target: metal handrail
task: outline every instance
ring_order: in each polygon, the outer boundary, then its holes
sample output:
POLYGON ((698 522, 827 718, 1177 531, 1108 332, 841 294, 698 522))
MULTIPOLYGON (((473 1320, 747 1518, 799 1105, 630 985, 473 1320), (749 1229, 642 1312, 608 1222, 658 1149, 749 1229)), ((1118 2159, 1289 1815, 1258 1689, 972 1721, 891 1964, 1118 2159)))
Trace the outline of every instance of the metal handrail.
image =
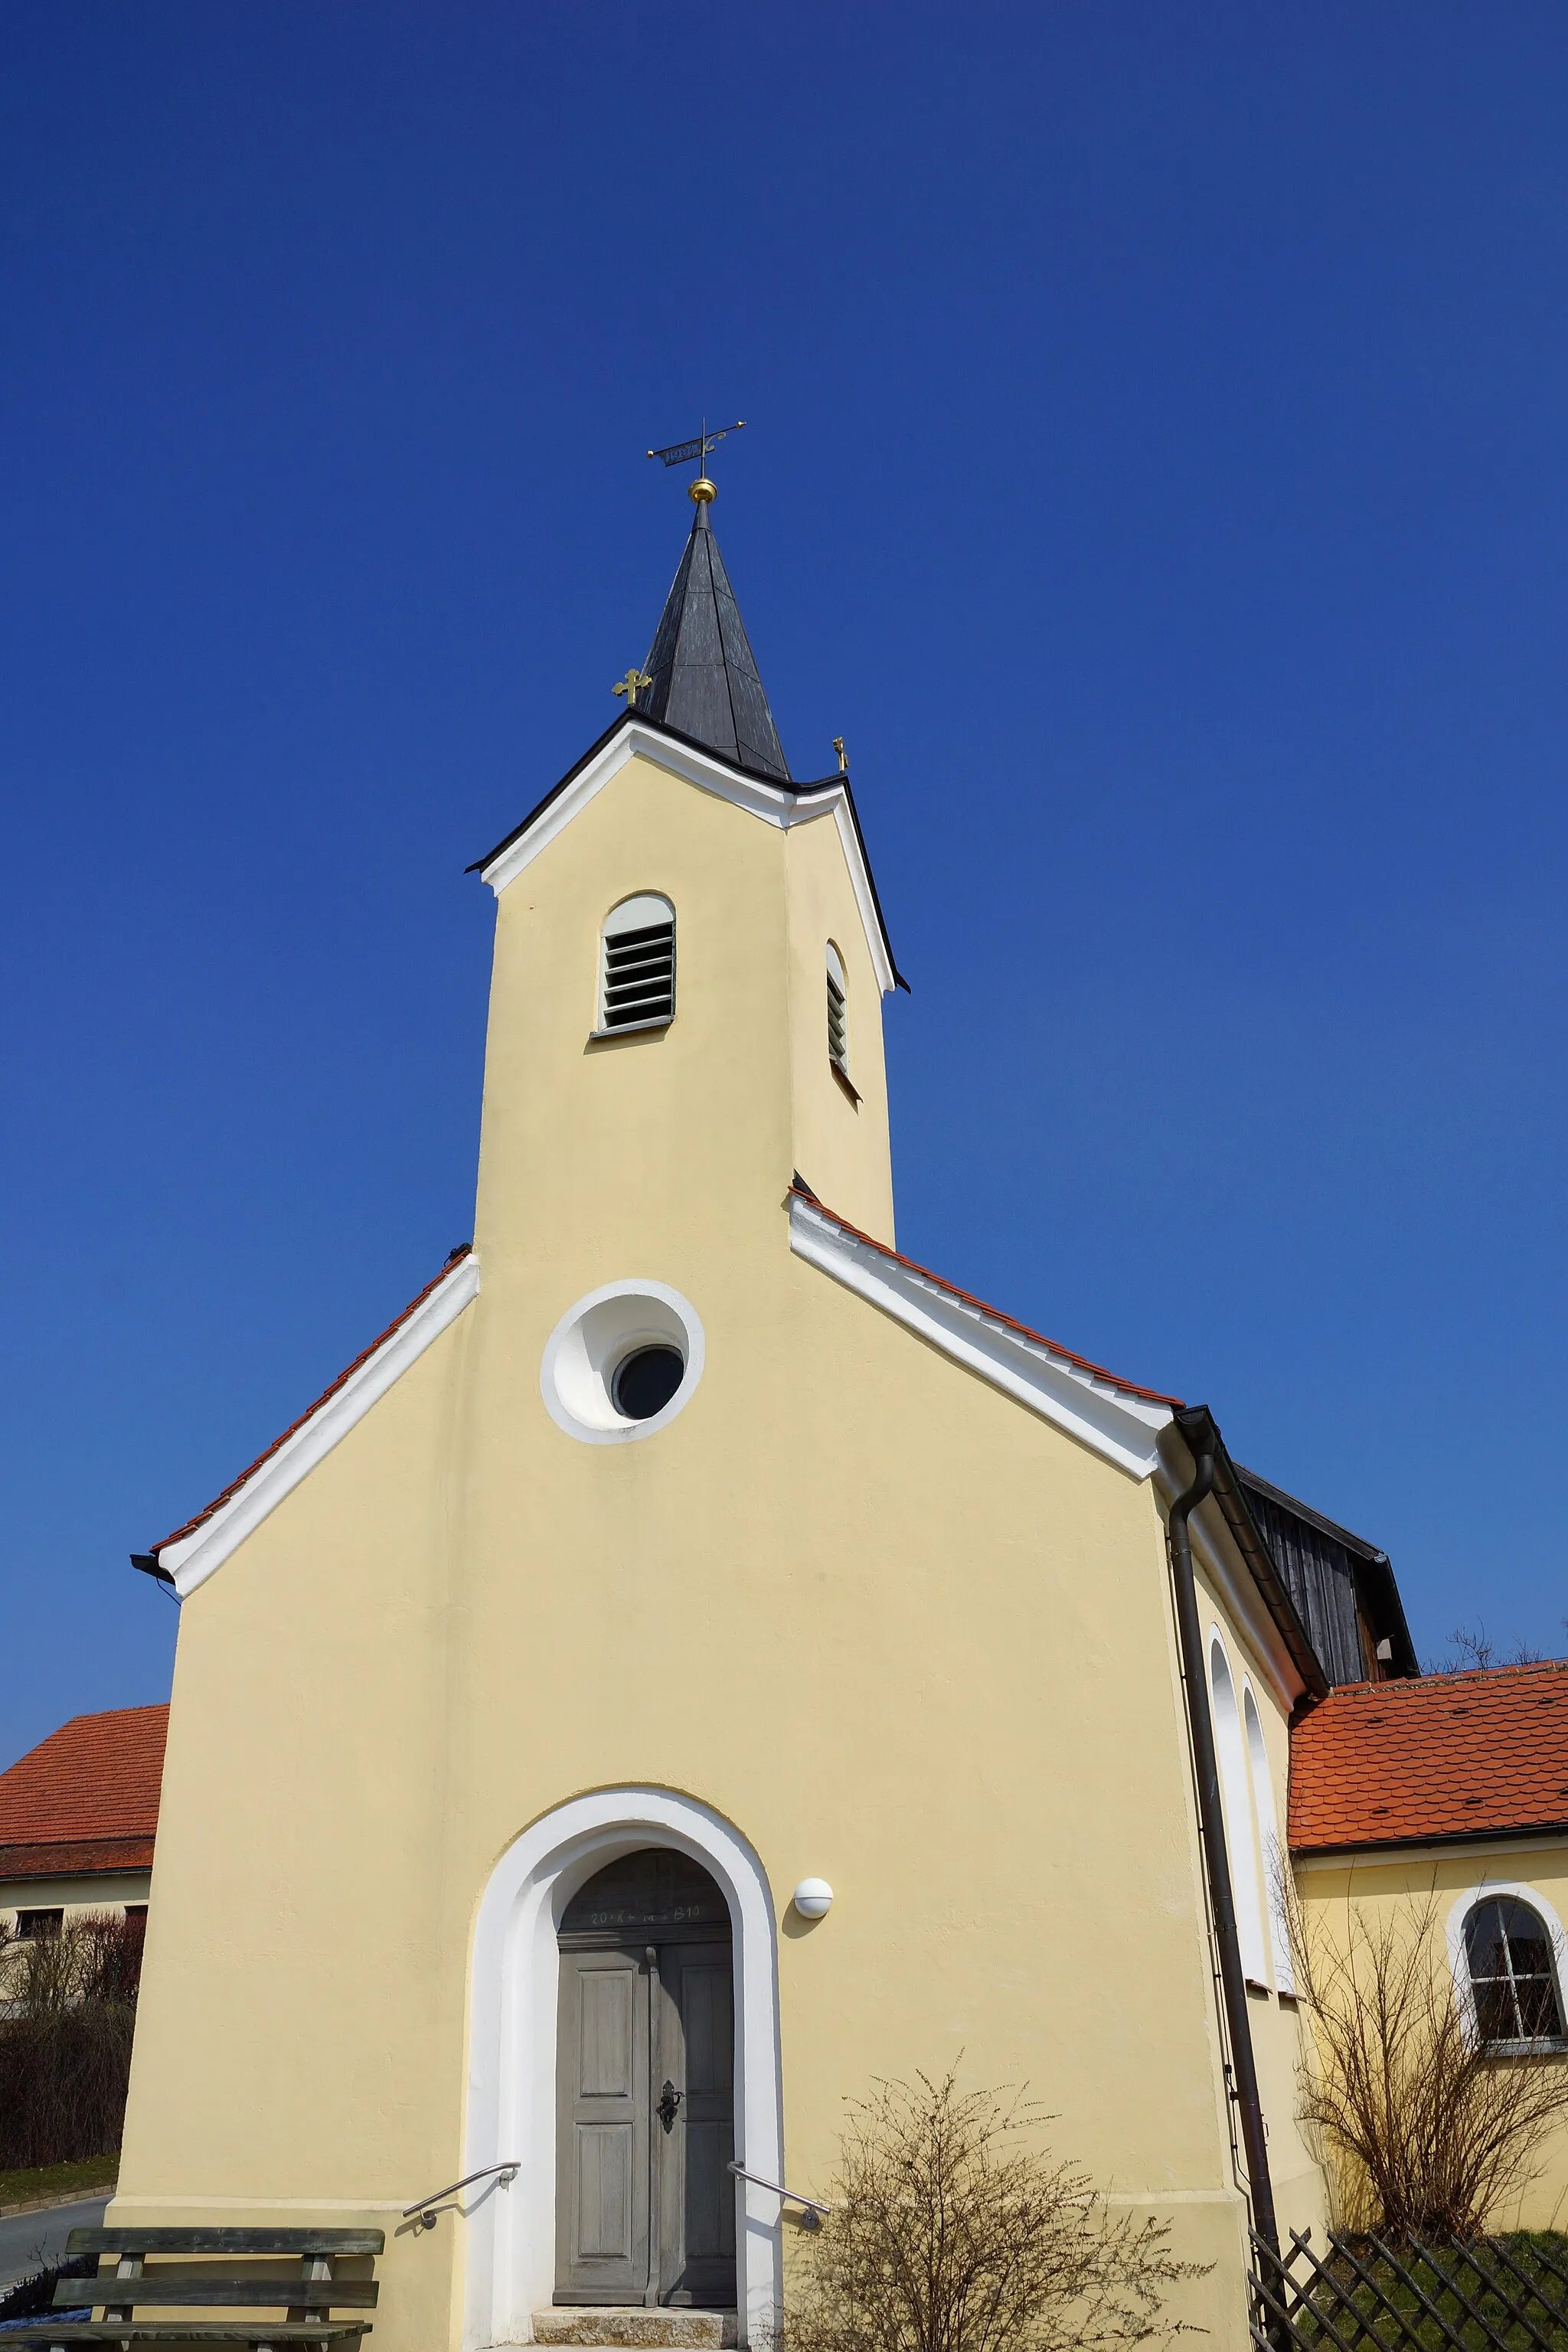
POLYGON ((801 2206, 818 2215, 826 2216, 834 2210, 830 2204, 806 2197, 764 2177, 757 2175, 735 2161, 730 2161, 726 2168, 732 2175, 766 2188, 780 2197, 801 2206))
POLYGON ((509 2182, 521 2169, 520 2160, 508 2160, 483 2168, 403 2209, 403 2219, 409 2219, 417 2214, 425 2227, 434 2227, 438 2215, 431 2210, 463 2188, 477 2180, 497 2174, 509 2182))

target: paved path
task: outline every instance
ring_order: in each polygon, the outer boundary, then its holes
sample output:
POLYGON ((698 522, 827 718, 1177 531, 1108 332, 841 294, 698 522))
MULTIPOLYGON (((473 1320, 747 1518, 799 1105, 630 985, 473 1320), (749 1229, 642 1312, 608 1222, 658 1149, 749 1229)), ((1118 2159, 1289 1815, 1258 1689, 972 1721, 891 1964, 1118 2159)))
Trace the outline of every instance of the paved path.
POLYGON ((100 2196, 40 2211, 0 2218, 0 2285, 8 2284, 41 2267, 42 2261, 63 2252, 68 2233, 72 2228, 100 2226, 108 2198, 100 2196))

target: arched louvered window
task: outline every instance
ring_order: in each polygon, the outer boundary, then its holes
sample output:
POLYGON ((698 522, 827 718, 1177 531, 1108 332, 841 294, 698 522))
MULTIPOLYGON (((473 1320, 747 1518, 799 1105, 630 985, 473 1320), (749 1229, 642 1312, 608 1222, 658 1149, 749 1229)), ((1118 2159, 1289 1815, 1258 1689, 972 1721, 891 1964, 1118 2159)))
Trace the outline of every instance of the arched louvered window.
POLYGON ((603 929, 600 1034, 668 1024, 675 1010, 675 911, 670 902, 660 895, 644 892, 620 902, 606 919, 603 929))
POLYGON ((835 944, 830 940, 826 948, 826 982, 827 1038, 830 1062, 838 1074, 848 1078, 847 982, 841 957, 835 944))
POLYGON ((1228 1864, 1243 1972, 1251 1982, 1266 1986, 1264 1947, 1248 1767, 1242 1721, 1228 1658, 1216 1628, 1210 1636, 1211 1697, 1228 1864))
POLYGON ((1489 1896, 1477 1904, 1465 1919, 1464 1940, 1477 2036, 1484 2044, 1504 2050, 1563 2042, 1563 2020, 1551 1933, 1544 1920, 1529 1905, 1514 1896, 1489 1896))

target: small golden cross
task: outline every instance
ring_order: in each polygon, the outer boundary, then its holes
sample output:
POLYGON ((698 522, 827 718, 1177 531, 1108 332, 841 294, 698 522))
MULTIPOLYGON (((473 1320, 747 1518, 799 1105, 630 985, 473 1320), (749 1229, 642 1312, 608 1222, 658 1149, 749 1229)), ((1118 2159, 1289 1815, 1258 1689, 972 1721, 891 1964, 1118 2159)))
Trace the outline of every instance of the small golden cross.
POLYGON ((835 737, 833 740, 833 746, 837 755, 839 771, 843 774, 847 775, 848 764, 844 738, 835 737))
POLYGON ((614 686, 613 692, 617 697, 626 697, 628 709, 636 709, 637 693, 652 686, 653 680, 649 675, 634 667, 628 670, 624 679, 614 686))

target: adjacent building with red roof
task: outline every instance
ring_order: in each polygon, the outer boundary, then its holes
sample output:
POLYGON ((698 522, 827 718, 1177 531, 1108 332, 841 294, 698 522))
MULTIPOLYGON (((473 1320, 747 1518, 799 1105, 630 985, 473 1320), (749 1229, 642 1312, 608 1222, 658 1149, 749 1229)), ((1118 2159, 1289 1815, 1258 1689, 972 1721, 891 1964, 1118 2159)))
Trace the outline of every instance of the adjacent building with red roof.
MULTIPOLYGON (((1435 1962, 1447 1969, 1466 2033, 1506 2059, 1568 2065, 1568 1661, 1343 1685, 1299 1710, 1291 1727, 1288 1821, 1300 1913, 1310 1948, 1343 1951, 1354 1938, 1429 1938, 1435 1962)), ((1562 2228, 1568 2212, 1568 2121, 1556 2123, 1536 2152, 1535 2167, 1493 2227, 1562 2228)))
POLYGON ((156 1704, 73 1717, 0 1775, 0 1923, 24 1934, 49 1929, 73 1911, 144 1909, 147 1904, 158 1814, 169 1706, 156 1704))

